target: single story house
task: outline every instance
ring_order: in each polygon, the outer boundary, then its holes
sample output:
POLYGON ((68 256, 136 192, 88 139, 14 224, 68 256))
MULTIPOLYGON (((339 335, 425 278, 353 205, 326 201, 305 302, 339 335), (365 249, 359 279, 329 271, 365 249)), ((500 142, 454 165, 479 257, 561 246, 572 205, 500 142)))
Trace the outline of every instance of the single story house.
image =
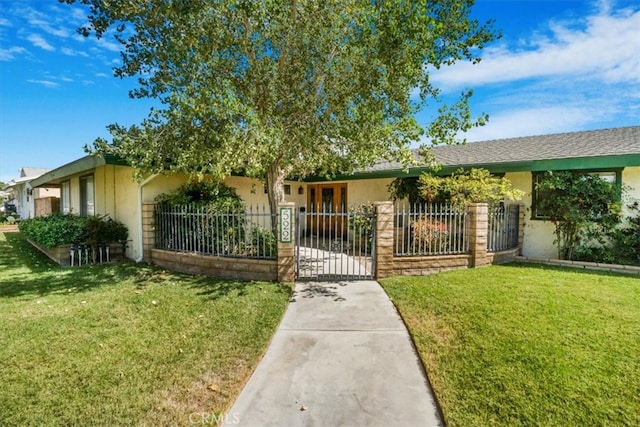
MULTIPOLYGON (((527 211, 524 231, 523 256, 539 258, 555 258, 553 225, 537 212, 534 184, 542 172, 550 170, 577 170, 598 175, 628 188, 627 198, 640 200, 640 125, 618 128, 504 139, 470 143, 463 145, 433 147, 432 151, 442 168, 438 173, 448 174, 460 168, 484 168, 495 174, 502 174, 517 188, 525 192, 523 203, 527 211)), ((156 196, 173 190, 186 181, 185 175, 148 175, 138 182, 133 179, 133 169, 120 159, 110 155, 100 156, 87 156, 45 173, 31 182, 32 187, 55 186, 60 188, 61 196, 60 211, 88 215, 93 214, 108 215, 122 222, 129 228, 131 241, 126 256, 137 261, 144 257, 142 237, 143 203, 153 202, 156 196)), ((390 199, 389 184, 398 177, 416 177, 428 168, 419 166, 404 170, 398 163, 380 162, 364 170, 348 175, 339 175, 330 181, 314 179, 285 182, 285 201, 295 203, 297 209, 309 209, 318 202, 329 203, 335 208, 390 199)), ((268 210, 268 199, 260 180, 231 175, 224 183, 234 188, 247 205, 264 205, 268 210)))
POLYGON ((55 186, 33 186, 32 181, 50 170, 49 169, 29 167, 22 167, 19 171, 19 176, 8 182, 4 189, 4 203, 14 209, 19 218, 28 218, 38 216, 44 216, 59 210, 59 206, 57 202, 60 196, 60 190, 55 186))

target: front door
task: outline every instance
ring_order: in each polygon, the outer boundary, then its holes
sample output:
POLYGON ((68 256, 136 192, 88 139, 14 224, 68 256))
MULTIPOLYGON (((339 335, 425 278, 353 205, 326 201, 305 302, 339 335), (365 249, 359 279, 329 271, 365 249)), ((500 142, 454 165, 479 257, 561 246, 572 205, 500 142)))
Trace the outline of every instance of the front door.
POLYGON ((310 215, 307 216, 307 230, 311 230, 312 234, 328 234, 335 237, 342 236, 346 228, 347 184, 342 182, 341 184, 320 184, 308 185, 307 198, 307 211, 310 215))

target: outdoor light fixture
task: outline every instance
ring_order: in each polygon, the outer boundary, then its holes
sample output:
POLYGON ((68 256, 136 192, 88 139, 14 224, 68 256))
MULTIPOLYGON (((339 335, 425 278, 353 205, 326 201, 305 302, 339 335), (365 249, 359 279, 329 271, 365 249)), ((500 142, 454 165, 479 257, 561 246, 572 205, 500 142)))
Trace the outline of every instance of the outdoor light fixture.
POLYGON ((299 186, 298 190, 298 194, 300 195, 304 194, 304 189, 302 185, 300 186, 299 186))

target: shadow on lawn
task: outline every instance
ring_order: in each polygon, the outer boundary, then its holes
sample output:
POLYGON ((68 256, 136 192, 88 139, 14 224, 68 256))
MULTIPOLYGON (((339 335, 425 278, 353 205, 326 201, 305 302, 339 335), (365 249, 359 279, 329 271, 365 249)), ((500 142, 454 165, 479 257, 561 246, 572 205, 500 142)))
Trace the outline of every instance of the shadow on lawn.
MULTIPOLYGON (((72 294, 128 281, 137 288, 141 289, 153 284, 172 283, 178 282, 196 290, 199 296, 209 299, 216 299, 231 294, 240 297, 245 295, 252 286, 264 286, 263 282, 253 282, 219 279, 203 276, 195 276, 167 271, 145 263, 137 264, 128 262, 111 264, 91 265, 79 267, 60 267, 35 248, 19 233, 4 233, 5 240, 0 237, 0 298, 7 298, 31 295, 39 297, 54 293, 65 294, 72 294)), ((289 286, 277 284, 278 290, 284 293, 290 293, 289 286)))

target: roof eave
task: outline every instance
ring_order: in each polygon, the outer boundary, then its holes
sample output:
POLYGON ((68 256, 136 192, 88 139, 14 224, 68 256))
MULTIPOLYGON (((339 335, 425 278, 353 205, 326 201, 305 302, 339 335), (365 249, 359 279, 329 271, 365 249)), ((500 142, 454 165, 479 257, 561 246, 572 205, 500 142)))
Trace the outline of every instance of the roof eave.
MULTIPOLYGON (((435 172, 436 175, 449 175, 459 169, 483 168, 488 170, 492 173, 527 172, 533 172, 551 170, 574 170, 617 169, 632 166, 640 166, 640 153, 636 154, 568 158, 491 163, 483 163, 452 165, 445 165, 435 172)), ((344 180, 418 177, 423 173, 433 171, 432 168, 419 166, 406 169, 393 169, 370 171, 360 171, 349 174, 340 174, 332 177, 332 181, 344 180)), ((328 181, 322 177, 308 177, 305 182, 315 182, 328 181)))
POLYGON ((128 163, 115 155, 107 154, 95 154, 86 156, 66 164, 50 171, 34 179, 31 183, 32 187, 40 187, 49 184, 58 184, 73 175, 79 174, 90 171, 98 167, 106 165, 117 165, 128 166, 128 163))

